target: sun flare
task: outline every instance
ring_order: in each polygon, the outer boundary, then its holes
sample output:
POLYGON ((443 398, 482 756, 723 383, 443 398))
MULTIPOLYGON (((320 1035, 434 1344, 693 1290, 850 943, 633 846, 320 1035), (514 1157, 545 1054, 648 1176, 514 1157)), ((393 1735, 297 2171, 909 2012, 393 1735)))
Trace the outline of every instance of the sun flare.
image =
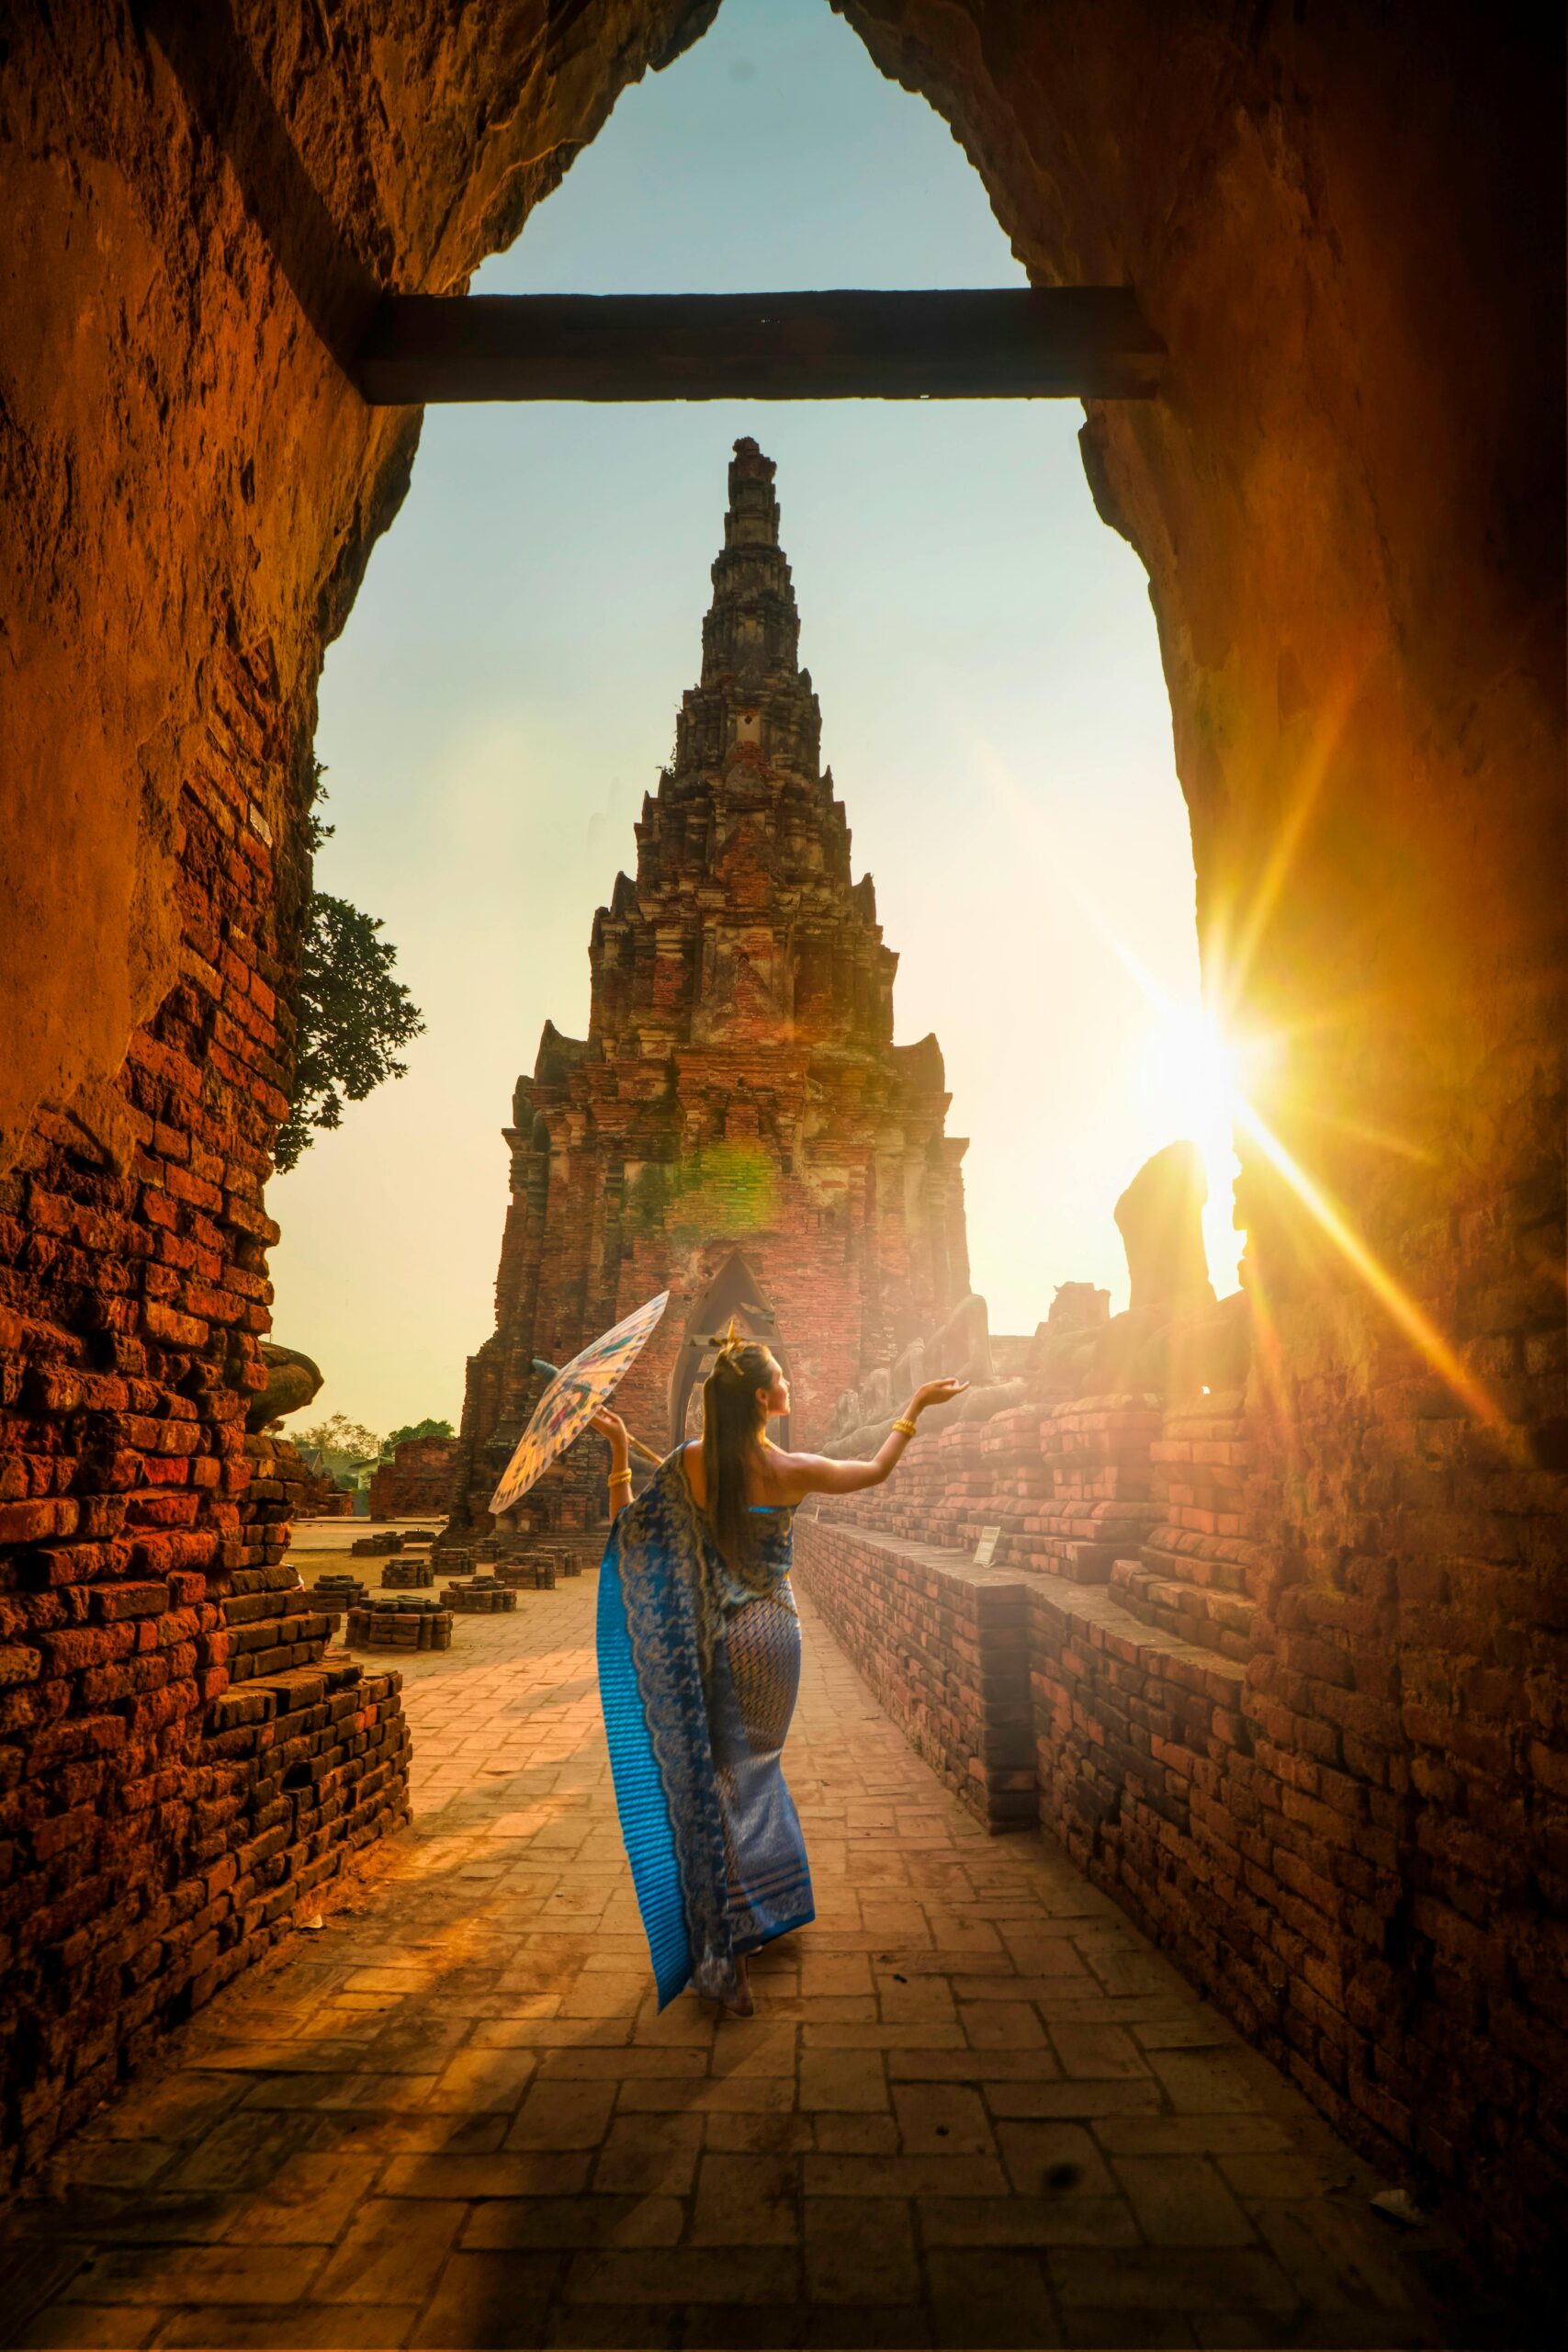
POLYGON ((1210 1015, 1172 1008, 1157 1022, 1152 1046, 1161 1066, 1164 1091, 1186 1106, 1190 1121, 1207 1134, 1228 1129, 1233 1123, 1240 1090, 1240 1057, 1210 1015))

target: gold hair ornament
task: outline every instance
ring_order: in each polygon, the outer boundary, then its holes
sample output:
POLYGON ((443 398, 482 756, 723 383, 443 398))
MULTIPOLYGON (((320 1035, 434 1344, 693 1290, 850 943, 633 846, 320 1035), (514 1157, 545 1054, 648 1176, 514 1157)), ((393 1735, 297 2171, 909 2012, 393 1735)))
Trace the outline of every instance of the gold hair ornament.
POLYGON ((745 1349, 750 1343, 738 1330, 735 1317, 732 1314, 725 1337, 717 1344, 716 1370, 720 1363, 743 1377, 740 1358, 745 1349))

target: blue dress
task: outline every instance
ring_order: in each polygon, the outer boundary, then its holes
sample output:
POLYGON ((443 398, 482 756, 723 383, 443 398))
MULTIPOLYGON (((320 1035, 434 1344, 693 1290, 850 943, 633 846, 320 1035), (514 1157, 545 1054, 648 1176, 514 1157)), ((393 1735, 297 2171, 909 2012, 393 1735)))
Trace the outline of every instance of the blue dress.
POLYGON ((662 2007, 690 1982, 709 1997, 735 1997, 738 1958, 814 1917, 810 1880, 798 1818, 782 1772, 782 1751, 798 1692, 801 1637, 789 1582, 792 1513, 763 1510, 758 1561, 743 1579, 729 1571, 693 1498, 679 1449, 611 1528, 597 1594, 599 1681, 620 1819, 662 2007))

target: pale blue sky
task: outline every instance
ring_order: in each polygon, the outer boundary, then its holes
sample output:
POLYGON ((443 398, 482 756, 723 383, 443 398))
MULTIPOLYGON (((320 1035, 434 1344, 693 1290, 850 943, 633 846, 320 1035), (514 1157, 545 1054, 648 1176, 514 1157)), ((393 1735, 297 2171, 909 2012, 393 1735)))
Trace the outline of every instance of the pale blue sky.
MULTIPOLYGON (((464 1358, 488 1335, 507 1182, 501 1126, 546 1017, 578 1034, 586 1023, 591 918, 633 855, 632 821, 670 749, 680 693, 695 679, 731 442, 750 431, 773 458, 825 744, 898 967, 897 1035, 939 1034, 953 1097, 950 1131, 973 1138, 966 1166, 973 1273, 998 1330, 1032 1329, 1061 1280, 1094 1280, 1126 1300, 1112 1203, 1147 1154, 1195 1125, 1176 1083, 1179 1059, 1104 933, 1111 925, 1179 1008, 1198 1004, 1190 848, 1142 567, 1094 514, 1076 447, 1077 402, 470 406, 428 410, 410 495, 325 665, 319 738, 337 832, 318 861, 319 882, 381 916, 427 1023, 404 1081, 382 1089, 273 1186, 276 1337, 317 1356, 328 1376, 320 1403, 379 1427, 460 1408, 464 1358)), ((1021 276, 963 153, 932 110, 884 80, 825 0, 726 0, 715 29, 673 67, 633 88, 511 251, 485 266, 479 289, 615 291, 1021 283, 1021 276)), ((1235 1282, 1227 1202, 1212 1204, 1209 1237, 1217 1286, 1235 1282)))

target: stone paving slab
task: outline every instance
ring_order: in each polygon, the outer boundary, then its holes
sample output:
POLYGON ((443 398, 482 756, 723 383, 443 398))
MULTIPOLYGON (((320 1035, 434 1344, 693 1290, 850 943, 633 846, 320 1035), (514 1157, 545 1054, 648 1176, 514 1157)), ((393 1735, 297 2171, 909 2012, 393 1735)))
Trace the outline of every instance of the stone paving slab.
POLYGON ((786 1759, 811 1853, 819 1917, 756 1962, 757 2018, 716 2021, 689 1996, 659 2016, 615 1812, 592 1668, 593 1577, 461 1626, 452 1649, 403 1661, 416 1819, 323 1920, 204 2010, 166 2061, 92 2120, 9 2212, 6 2252, 48 2297, 0 2339, 40 2346, 1436 2346, 1475 2339, 1471 2317, 1442 2307, 1426 2283, 1438 2241, 1394 2235, 1367 2210, 1378 2181, 1062 1855, 1032 1835, 989 1838, 915 1757, 808 1610, 802 1703, 786 1759))

